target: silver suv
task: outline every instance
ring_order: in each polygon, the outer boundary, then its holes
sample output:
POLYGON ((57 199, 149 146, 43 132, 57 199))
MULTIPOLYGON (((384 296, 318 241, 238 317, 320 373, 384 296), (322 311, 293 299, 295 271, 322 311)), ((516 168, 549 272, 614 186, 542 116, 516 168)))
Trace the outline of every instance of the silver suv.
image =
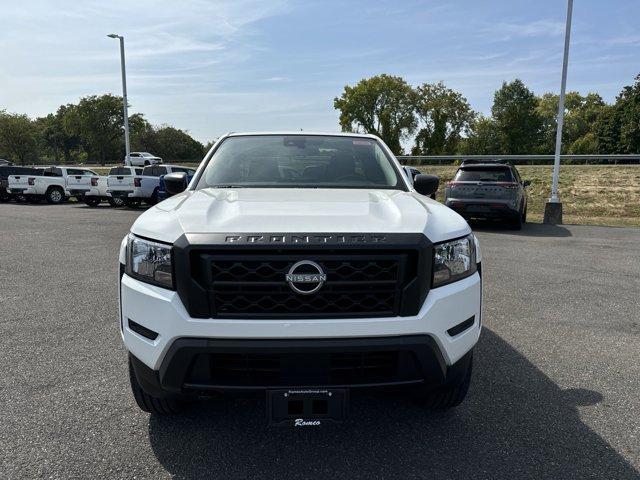
POLYGON ((526 221, 527 207, 527 198, 526 187, 530 185, 530 181, 521 179, 517 170, 512 164, 499 161, 464 161, 451 181, 445 185, 445 204, 467 219, 500 219, 508 222, 515 229, 519 230, 526 221))

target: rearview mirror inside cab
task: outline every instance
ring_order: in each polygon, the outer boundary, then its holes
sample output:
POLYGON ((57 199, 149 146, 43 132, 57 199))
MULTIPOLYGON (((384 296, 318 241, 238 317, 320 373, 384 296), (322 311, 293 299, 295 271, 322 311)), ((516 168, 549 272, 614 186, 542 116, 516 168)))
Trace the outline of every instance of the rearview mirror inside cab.
POLYGON ((436 193, 438 189, 439 183, 439 177, 433 175, 423 174, 419 174, 414 177, 414 187, 417 192, 421 194, 426 196, 430 196, 436 193))

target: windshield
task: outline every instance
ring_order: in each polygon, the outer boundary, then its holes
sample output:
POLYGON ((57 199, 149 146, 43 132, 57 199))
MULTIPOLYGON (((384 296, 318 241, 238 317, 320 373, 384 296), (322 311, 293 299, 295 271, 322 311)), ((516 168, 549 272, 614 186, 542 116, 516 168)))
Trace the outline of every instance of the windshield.
POLYGON ((477 181, 500 182, 511 182, 513 179, 509 168, 503 167, 467 167, 458 171, 453 181, 477 181))
POLYGON ((350 188, 407 189, 391 160, 376 141, 368 138, 328 136, 292 135, 255 135, 229 137, 218 147, 199 180, 196 188, 218 187, 295 188, 350 188))

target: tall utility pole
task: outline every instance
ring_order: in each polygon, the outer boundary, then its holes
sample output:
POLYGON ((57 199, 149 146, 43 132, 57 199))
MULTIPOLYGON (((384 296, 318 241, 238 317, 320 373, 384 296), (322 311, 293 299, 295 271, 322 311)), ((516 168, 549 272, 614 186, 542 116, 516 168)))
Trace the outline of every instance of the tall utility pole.
POLYGON ((125 165, 130 166, 130 152, 129 129, 128 115, 127 94, 126 79, 125 60, 124 41, 124 37, 116 34, 108 34, 109 38, 119 39, 120 46, 121 68, 123 99, 124 124, 125 138, 125 149, 126 153, 125 160, 125 165))
POLYGON ((562 224, 562 206, 558 194, 560 159, 562 143, 562 136, 564 113, 564 105, 566 85, 570 39, 572 16, 573 0, 568 1, 565 36, 562 75, 558 109, 556 138, 555 155, 552 182, 551 196, 545 206, 544 219, 544 223, 551 224, 562 224))

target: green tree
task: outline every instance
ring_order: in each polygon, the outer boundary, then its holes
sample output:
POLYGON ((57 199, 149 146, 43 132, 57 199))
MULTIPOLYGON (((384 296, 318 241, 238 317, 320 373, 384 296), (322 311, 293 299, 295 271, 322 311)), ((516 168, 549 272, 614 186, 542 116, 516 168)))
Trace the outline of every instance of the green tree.
POLYGON ((500 132, 503 154, 526 154, 535 153, 536 149, 540 143, 542 128, 542 120, 536 109, 538 105, 538 100, 532 91, 527 88, 521 80, 517 79, 510 83, 504 82, 501 88, 495 92, 492 114, 500 132))
POLYGON ((25 165, 28 163, 35 163, 38 159, 37 154, 36 131, 34 124, 29 117, 23 114, 12 114, 4 111, 0 111, 0 148, 13 162, 25 165))
POLYGON ((170 126, 165 125, 156 130, 156 140, 158 147, 158 154, 164 158, 169 158, 175 160, 184 160, 198 161, 202 159, 204 147, 201 143, 192 138, 187 132, 170 126))
POLYGON ((130 141, 131 151, 147 151, 159 155, 157 151, 156 132, 153 126, 145 119, 143 114, 136 113, 130 116, 129 120, 130 134, 130 141))
POLYGON ((497 122, 491 118, 480 115, 471 121, 469 129, 469 135, 461 143, 460 152, 468 155, 475 154, 481 155, 504 154, 504 145, 502 141, 502 135, 497 122))
MULTIPOLYGON (((584 96, 577 92, 567 92, 565 99, 565 110, 563 128, 563 134, 562 153, 598 153, 595 138, 595 127, 598 116, 605 104, 601 96, 595 93, 590 93, 584 96)), ((537 111, 542 120, 542 134, 541 143, 538 149, 539 153, 551 154, 555 152, 555 145, 557 125, 557 119, 559 96, 552 93, 545 93, 538 101, 537 111)))
POLYGON ((140 114, 136 114, 130 117, 131 143, 132 151, 148 151, 165 159, 172 160, 184 160, 198 161, 202 159, 204 147, 202 144, 194 139, 185 131, 166 125, 159 127, 154 127, 140 114))
POLYGON ((413 133, 416 127, 416 120, 414 112, 415 104, 415 95, 413 89, 400 77, 384 74, 361 80, 355 87, 345 86, 342 95, 334 99, 334 108, 340 111, 339 119, 342 130, 348 132, 354 131, 358 132, 362 131, 379 136, 389 147, 396 154, 402 153, 401 140, 413 133))
POLYGON ((635 79, 635 83, 630 86, 625 86, 616 100, 615 107, 616 113, 619 123, 620 132, 619 143, 619 151, 622 153, 640 153, 640 73, 635 79))
POLYGON ((467 100, 459 93, 446 87, 443 83, 433 84, 426 83, 416 88, 416 100, 415 107, 419 122, 422 127, 416 135, 415 144, 412 153, 417 155, 422 154, 440 155, 456 153, 463 133, 468 133, 470 123, 473 119, 474 115, 467 100))
POLYGON ((55 163, 59 163, 60 159, 64 159, 64 163, 71 163, 79 157, 79 151, 80 145, 78 136, 65 127, 65 118, 73 112, 76 106, 72 104, 68 104, 60 106, 55 114, 50 114, 45 117, 38 118, 35 122, 37 126, 39 147, 42 156, 47 157, 55 163))
POLYGON ((102 166, 108 161, 122 158, 123 128, 122 98, 109 94, 100 96, 90 96, 82 98, 76 107, 64 117, 64 123, 66 131, 78 137, 81 146, 88 155, 89 160, 98 160, 102 166))
POLYGON ((619 112, 615 105, 608 105, 603 108, 598 116, 594 129, 599 153, 610 154, 622 153, 622 148, 620 143, 621 123, 619 112))

